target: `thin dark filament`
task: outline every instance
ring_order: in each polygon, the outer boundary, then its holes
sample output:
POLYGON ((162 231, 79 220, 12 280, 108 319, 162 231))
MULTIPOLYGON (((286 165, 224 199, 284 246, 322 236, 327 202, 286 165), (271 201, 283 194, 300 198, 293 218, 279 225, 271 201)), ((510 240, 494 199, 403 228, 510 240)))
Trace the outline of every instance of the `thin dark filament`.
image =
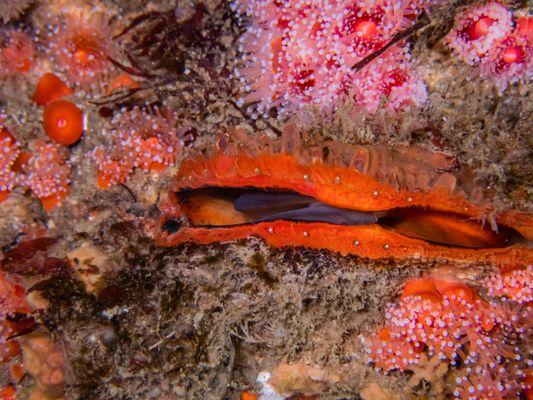
POLYGON ((387 51, 387 50, 398 42, 410 36, 417 31, 423 27, 429 24, 429 19, 424 11, 420 16, 418 21, 411 27, 394 35, 388 43, 378 50, 374 52, 352 66, 352 71, 358 71, 378 57, 387 51))

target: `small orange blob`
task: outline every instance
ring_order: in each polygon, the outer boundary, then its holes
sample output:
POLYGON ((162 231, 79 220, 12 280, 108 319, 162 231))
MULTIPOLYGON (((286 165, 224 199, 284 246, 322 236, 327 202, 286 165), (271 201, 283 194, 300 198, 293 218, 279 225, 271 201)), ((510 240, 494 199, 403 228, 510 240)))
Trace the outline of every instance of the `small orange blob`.
POLYGON ((44 111, 44 128, 47 135, 56 142, 63 145, 71 145, 79 140, 83 131, 83 115, 80 109, 73 103, 65 100, 59 100, 47 105, 44 111))
POLYGON ((369 40, 375 36, 377 32, 377 24, 373 20, 368 18, 369 19, 362 19, 355 24, 353 31, 358 37, 369 40))
POLYGON ((71 95, 75 92, 69 87, 55 75, 52 73, 46 73, 41 77, 39 81, 35 92, 32 98, 37 105, 45 105, 60 99, 63 97, 71 95))
POLYGON ((510 64, 518 62, 523 62, 521 61, 525 59, 525 56, 523 50, 519 46, 515 46, 505 50, 502 55, 502 61, 507 64, 510 64))
POLYGON ((242 400, 256 400, 258 399, 258 395, 248 391, 243 391, 245 392, 242 392, 240 397, 241 399, 242 400))
POLYGON ((15 399, 16 391, 14 387, 15 386, 9 385, 0 389, 0 399, 5 400, 13 400, 15 399))
POLYGON ((15 364, 10 367, 10 373, 11 377, 15 382, 19 382, 23 377, 25 373, 25 371, 23 367, 19 364, 15 364))
POLYGON ((112 176, 111 176, 103 171, 99 173, 97 179, 97 187, 100 189, 105 190, 109 188, 113 185, 113 181, 112 176))
POLYGON ((140 87, 139 83, 133 79, 130 75, 126 74, 120 74, 111 81, 110 88, 109 93, 110 93, 116 90, 125 89, 136 89, 140 87))
POLYGON ((6 341, 8 342, 4 345, 2 357, 1 355, 0 359, 0 363, 4 363, 8 361, 17 356, 20 352, 20 348, 19 344, 15 341, 6 341))
POLYGON ((9 197, 10 191, 0 191, 0 203, 1 203, 7 199, 9 197))
POLYGON ((51 211, 52 209, 60 203, 66 198, 68 197, 69 192, 69 188, 67 188, 67 190, 48 197, 42 198, 40 198, 40 200, 44 210, 47 212, 51 211))

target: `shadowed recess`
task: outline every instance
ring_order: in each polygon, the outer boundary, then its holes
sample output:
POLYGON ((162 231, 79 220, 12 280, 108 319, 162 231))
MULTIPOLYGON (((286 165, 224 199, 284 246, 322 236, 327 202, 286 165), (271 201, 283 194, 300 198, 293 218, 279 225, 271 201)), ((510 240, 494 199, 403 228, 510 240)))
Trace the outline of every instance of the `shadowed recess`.
MULTIPOLYGON (((283 220, 305 223, 315 222, 335 225, 354 226, 375 224, 405 236, 443 245, 468 248, 498 248, 507 246, 523 239, 516 231, 504 226, 499 226, 497 231, 492 230, 488 225, 458 214, 435 211, 418 207, 393 209, 388 211, 368 212, 336 207, 321 202, 311 197, 288 191, 269 191, 250 188, 243 189, 223 188, 203 188, 192 190, 186 190, 176 193, 179 202, 190 225, 198 227, 225 227, 283 220)), ((175 233, 182 225, 173 220, 167 222, 163 229, 170 233, 175 233)))

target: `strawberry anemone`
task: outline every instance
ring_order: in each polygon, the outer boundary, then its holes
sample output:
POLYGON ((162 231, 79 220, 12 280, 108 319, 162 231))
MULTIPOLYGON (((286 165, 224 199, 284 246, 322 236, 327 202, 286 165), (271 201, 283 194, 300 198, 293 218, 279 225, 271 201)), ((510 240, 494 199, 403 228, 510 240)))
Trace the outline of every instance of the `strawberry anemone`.
POLYGON ((48 212, 67 197, 70 191, 69 178, 70 168, 67 161, 68 155, 68 150, 57 144, 38 141, 35 144, 34 152, 28 163, 28 167, 27 184, 36 196, 40 199, 44 209, 48 212))
POLYGON ((512 31, 513 24, 511 12, 500 4, 495 2, 472 7, 461 13, 458 14, 453 28, 444 41, 453 49, 455 54, 462 60, 470 64, 475 64, 482 60, 487 54, 493 45, 495 40, 501 39, 512 31))
POLYGON ((509 83, 513 83, 525 78, 529 79, 533 74, 533 59, 532 61, 533 50, 532 43, 523 35, 516 33, 512 33, 494 43, 490 53, 488 54, 486 62, 482 64, 481 70, 484 75, 493 78, 497 87, 501 90, 505 89, 509 83))
POLYGON ((4 201, 15 187, 28 188, 40 199, 45 210, 49 211, 62 201, 68 194, 70 189, 68 176, 71 171, 67 161, 68 157, 68 151, 58 144, 45 142, 39 140, 34 143, 34 152, 32 153, 22 150, 20 145, 6 129, 2 128, 0 132, 0 202, 4 201))
POLYGON ((49 33, 50 43, 48 51, 56 60, 59 67, 64 71, 70 82, 84 87, 99 88, 103 83, 102 79, 109 71, 112 66, 108 58, 111 53, 112 44, 110 40, 112 36, 111 29, 104 15, 100 13, 89 13, 80 15, 72 13, 65 15, 49 33))
POLYGON ((425 277, 408 281, 398 304, 389 306, 385 314, 386 324, 371 340, 364 340, 368 355, 368 361, 374 364, 376 368, 386 371, 397 370, 405 371, 420 363, 422 354, 446 360, 453 366, 458 366, 453 393, 456 398, 465 399, 479 398, 488 399, 501 399, 513 397, 528 389, 526 375, 528 362, 523 355, 523 347, 530 316, 529 310, 518 307, 508 307, 499 303, 484 301, 474 289, 453 278, 425 277))
POLYGON ((479 261, 522 265, 533 262, 533 253, 527 243, 533 238, 533 218, 528 214, 513 210, 494 214, 490 200, 490 194, 474 183, 468 171, 450 172, 457 168, 455 160, 444 154, 427 151, 417 147, 354 146, 332 142, 312 144, 312 139, 292 126, 286 126, 280 139, 272 140, 265 136, 248 134, 237 128, 231 135, 221 134, 215 147, 183 161, 175 178, 173 189, 161 203, 163 214, 155 228, 154 234, 159 245, 171 246, 190 241, 198 243, 222 242, 253 236, 260 236, 273 246, 301 246, 329 250, 371 258, 426 258, 462 261, 479 261))
POLYGON ((185 144, 191 140, 192 136, 184 132, 178 127, 176 115, 170 111, 157 108, 142 110, 137 107, 132 110, 122 112, 113 119, 108 144, 99 146, 94 149, 92 156, 98 170, 98 188, 106 189, 114 185, 124 183, 136 167, 146 171, 159 172, 174 164, 185 144))
POLYGON ((482 75, 491 78, 501 92, 511 83, 530 78, 533 74, 532 51, 532 31, 530 18, 526 16, 515 18, 511 11, 498 3, 492 2, 484 5, 471 7, 464 13, 458 15, 454 27, 446 37, 445 42, 451 47, 458 58, 470 64, 478 66, 482 75))
POLYGON ((24 73, 30 70, 35 61, 35 47, 31 38, 24 32, 16 30, 8 32, 6 36, 3 40, 3 44, 0 51, 0 63, 3 73, 7 75, 11 75, 20 73, 24 73))

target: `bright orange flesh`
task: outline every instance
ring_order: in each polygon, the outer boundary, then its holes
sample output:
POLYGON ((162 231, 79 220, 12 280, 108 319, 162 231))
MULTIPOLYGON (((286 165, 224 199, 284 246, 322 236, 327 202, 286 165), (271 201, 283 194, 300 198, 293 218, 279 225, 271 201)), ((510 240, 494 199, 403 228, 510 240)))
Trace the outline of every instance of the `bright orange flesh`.
POLYGON ((219 226, 239 224, 243 224, 248 222, 242 213, 235 210, 231 201, 220 199, 213 199, 206 195, 199 195, 188 199, 187 203, 184 207, 186 214, 191 216, 191 222, 195 225, 214 225, 219 226))
POLYGON ((421 278, 417 279, 414 279, 407 282, 402 293, 401 298, 402 299, 409 296, 421 296, 428 300, 439 302, 441 298, 438 292, 433 279, 425 278, 421 278))
POLYGON ((401 219, 391 227, 394 231, 409 237, 421 239, 438 243, 444 243, 461 247, 478 248, 501 247, 506 244, 505 235, 499 234, 488 227, 484 227, 477 221, 470 220, 448 213, 421 212, 414 210, 408 210, 400 213, 401 219))
MULTIPOLYGON (((363 174, 352 168, 333 167, 317 161, 309 165, 300 165, 295 157, 282 154, 266 154, 253 157, 247 155, 231 156, 219 154, 211 158, 184 161, 177 176, 174 192, 185 188, 192 189, 204 187, 226 187, 289 190, 312 197, 326 204, 341 208, 375 212, 403 208, 414 207, 458 214, 468 218, 484 220, 491 209, 473 204, 462 196, 453 193, 445 187, 436 186, 426 191, 411 191, 404 189, 396 189, 385 183, 381 183, 369 175, 363 174)), ((528 240, 533 240, 533 216, 525 213, 510 211, 498 215, 497 222, 515 229, 528 240)))
POLYGON ((71 145, 79 140, 83 132, 83 115, 80 109, 74 104, 65 100, 59 100, 47 105, 44 111, 44 128, 47 135, 56 142, 63 145, 71 145))
POLYGON ((62 98, 73 94, 73 90, 69 87, 55 75, 51 73, 46 73, 41 77, 39 81, 35 92, 32 98, 36 104, 40 106, 45 105, 62 98))
MULTIPOLYGON (((336 207, 371 212, 415 208, 422 211, 424 222, 433 227, 429 233, 433 234, 437 229, 444 230, 449 240, 456 240, 461 247, 439 245, 395 232, 393 228, 376 225, 354 226, 341 226, 316 222, 311 223, 284 221, 266 222, 227 227, 207 227, 185 226, 174 233, 168 233, 163 230, 156 231, 156 240, 160 245, 171 246, 190 241, 200 244, 229 241, 254 236, 262 237, 273 247, 298 246, 319 249, 327 249, 344 255, 351 254, 370 259, 429 259, 445 261, 524 265, 533 262, 533 252, 527 243, 518 243, 504 247, 500 236, 495 236, 490 229, 480 229, 481 223, 490 213, 490 205, 482 206, 471 203, 463 195, 456 193, 447 186, 431 185, 426 190, 411 190, 393 187, 374 178, 381 164, 375 163, 369 172, 363 156, 362 164, 356 168, 329 166, 319 160, 307 164, 299 162, 297 157, 282 153, 265 153, 252 156, 245 154, 234 155, 219 153, 210 158, 201 157, 182 163, 173 191, 211 187, 249 188, 295 192, 336 207), (476 248, 462 248, 463 240, 472 240, 476 248), (439 213, 453 214, 461 217, 448 219, 439 213)), ((510 211, 496 215, 492 222, 504 225, 517 231, 525 241, 533 239, 533 217, 525 213, 510 211)), ((190 216, 175 199, 175 204, 161 221, 161 225, 170 217, 190 216)), ((420 167, 402 164, 402 170, 409 171, 415 181, 420 173, 420 167)), ((416 224, 416 218, 412 218, 410 232, 416 232, 422 224, 416 224)), ((386 164, 386 168, 394 173, 394 165, 386 164)))
POLYGON ((376 225, 356 226, 341 226, 319 223, 301 223, 286 221, 275 221, 224 228, 204 228, 186 227, 173 234, 167 234, 162 230, 156 239, 158 244, 164 246, 174 246, 181 243, 192 242, 199 244, 207 244, 217 242, 225 242, 255 236, 263 238, 273 247, 304 247, 316 249, 327 249, 345 255, 351 254, 370 259, 430 259, 446 261, 467 262, 484 262, 497 264, 520 265, 533 263, 533 252, 526 246, 519 244, 503 248, 491 249, 466 249, 435 245, 418 239, 409 238, 376 225))
POLYGON ((416 192, 405 190, 397 190, 367 175, 362 174, 353 169, 341 167, 332 167, 318 161, 310 165, 300 165, 294 157, 284 154, 270 154, 251 157, 246 155, 228 156, 220 154, 212 158, 189 161, 183 163, 176 181, 176 192, 183 188, 220 187, 232 187, 236 188, 249 187, 268 189, 290 190, 300 194, 310 196, 320 201, 340 208, 355 209, 362 211, 383 211, 397 208, 420 207, 446 212, 458 211, 463 215, 473 217, 481 216, 483 210, 469 202, 463 197, 451 194, 446 188, 437 187, 426 192, 416 192))

